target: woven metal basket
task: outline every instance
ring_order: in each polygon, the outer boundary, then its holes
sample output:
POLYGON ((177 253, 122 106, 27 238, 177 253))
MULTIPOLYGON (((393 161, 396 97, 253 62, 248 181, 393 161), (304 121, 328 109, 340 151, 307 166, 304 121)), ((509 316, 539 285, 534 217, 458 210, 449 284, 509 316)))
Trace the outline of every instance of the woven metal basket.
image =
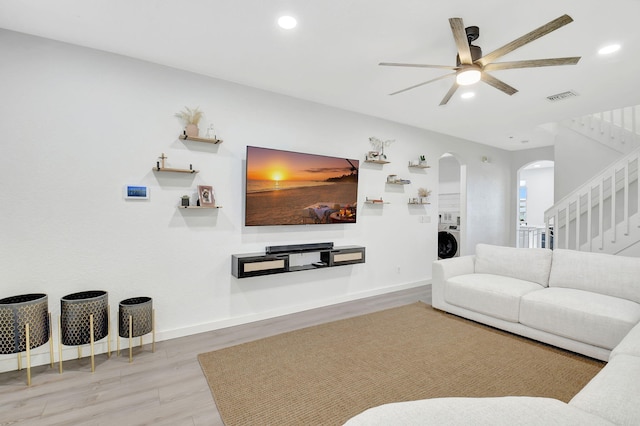
POLYGON ((150 333, 153 328, 153 310, 152 299, 149 297, 136 297, 123 300, 119 304, 119 337, 129 337, 129 315, 132 319, 132 333, 131 337, 138 337, 150 333))
POLYGON ((0 354, 12 354, 26 351, 26 328, 25 326, 28 322, 30 331, 30 349, 38 347, 48 342, 50 334, 50 328, 48 312, 48 298, 46 294, 25 294, 5 298, 0 300, 0 354))
POLYGON ((93 322, 94 342, 106 337, 108 333, 109 318, 108 307, 108 295, 107 291, 95 290, 70 294, 61 298, 61 340, 62 344, 70 346, 78 346, 90 343, 90 315, 93 314, 93 322))

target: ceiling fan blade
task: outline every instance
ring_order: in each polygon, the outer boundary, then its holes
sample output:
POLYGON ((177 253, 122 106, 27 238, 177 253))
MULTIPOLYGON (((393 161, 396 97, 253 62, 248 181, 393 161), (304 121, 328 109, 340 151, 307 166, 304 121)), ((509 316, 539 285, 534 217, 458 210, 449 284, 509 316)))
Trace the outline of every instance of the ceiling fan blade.
POLYGON ((573 65, 577 64, 581 57, 567 57, 565 58, 555 58, 532 60, 526 60, 510 62, 491 63, 486 65, 482 70, 489 71, 520 68, 544 67, 547 66, 573 65))
POLYGON ((505 93, 509 95, 512 95, 518 92, 518 90, 498 79, 485 72, 482 72, 481 78, 484 82, 505 93))
POLYGON ((451 74, 446 74, 444 75, 431 80, 426 81, 415 85, 395 92, 389 94, 390 96, 394 95, 413 89, 430 83, 436 81, 452 76, 453 76, 457 73, 449 73, 451 74))
POLYGON ((455 83, 455 80, 452 86, 442 100, 439 105, 441 106, 446 105, 455 92, 459 86, 456 81, 455 83))
POLYGON ((462 18, 450 18, 449 21, 453 35, 457 48, 460 61, 461 64, 468 65, 472 64, 473 62, 465 29, 462 18))
POLYGON ((382 62, 378 64, 381 66, 387 66, 406 67, 429 68, 456 70, 459 68, 454 66, 440 65, 418 64, 398 63, 382 62))
POLYGON ((475 62, 484 67, 488 64, 514 50, 539 38, 572 22, 574 20, 566 14, 522 36, 503 46, 484 56, 475 62))

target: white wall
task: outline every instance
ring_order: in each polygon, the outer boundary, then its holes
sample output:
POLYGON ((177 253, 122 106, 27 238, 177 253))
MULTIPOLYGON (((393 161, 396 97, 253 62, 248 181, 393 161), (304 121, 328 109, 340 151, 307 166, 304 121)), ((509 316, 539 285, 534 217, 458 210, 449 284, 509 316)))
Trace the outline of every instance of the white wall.
MULTIPOLYGON (((91 289, 107 290, 114 315, 119 301, 132 296, 152 296, 157 314, 158 340, 166 339, 422 284, 431 279, 431 261, 436 259, 438 158, 446 151, 456 152, 468 169, 468 248, 479 242, 507 244, 510 206, 510 153, 439 134, 116 55, 0 30, 0 80, 2 131, 0 162, 0 262, 1 298, 35 291, 47 293, 54 320, 59 316, 59 299, 66 294, 91 289), (354 225, 247 228, 243 226, 243 170, 246 144, 363 159, 370 136, 397 140, 387 151, 392 163, 383 166, 360 163, 359 221, 354 225), (268 245, 322 241, 366 246, 367 264, 238 280, 230 275, 232 253, 260 252, 268 245), (185 106, 199 106, 205 113, 203 129, 212 121, 224 143, 217 146, 177 140, 182 127, 173 114, 185 106), (181 195, 194 191, 197 184, 213 184, 220 210, 176 210, 181 195), (160 153, 166 153, 169 167, 187 167, 190 163, 201 172, 196 175, 159 174, 151 171, 160 153), (148 184, 152 195, 149 201, 124 201, 121 190, 125 184, 148 184), (406 201, 422 186, 433 190, 433 205, 409 206, 406 201), (409 170, 406 162, 426 154, 433 169, 409 170), (414 181, 411 185, 391 188, 384 181, 391 172, 414 181), (381 195, 392 204, 377 206, 362 205, 365 195, 381 195), (485 154, 493 159, 488 165, 480 161, 485 154)), ((14 358, 0 360, 0 370, 16 369, 14 358)), ((35 351, 35 362, 45 361, 45 346, 35 351)), ((65 357, 75 357, 75 349, 65 347, 65 357)))
POLYGON ((617 160, 622 154, 596 141, 590 139, 564 126, 560 126, 555 141, 554 151, 555 171, 555 182, 554 197, 557 202, 617 160))
MULTIPOLYGON (((466 239, 463 243, 462 253, 469 254, 475 253, 475 245, 481 242, 500 245, 509 245, 509 230, 507 226, 509 222, 510 204, 513 196, 510 192, 512 178, 508 167, 509 159, 509 152, 502 155, 494 154, 490 162, 482 163, 481 156, 472 156, 473 163, 468 164, 467 177, 466 223, 463 224, 466 239)), ((483 149, 487 152, 488 148, 483 149)))

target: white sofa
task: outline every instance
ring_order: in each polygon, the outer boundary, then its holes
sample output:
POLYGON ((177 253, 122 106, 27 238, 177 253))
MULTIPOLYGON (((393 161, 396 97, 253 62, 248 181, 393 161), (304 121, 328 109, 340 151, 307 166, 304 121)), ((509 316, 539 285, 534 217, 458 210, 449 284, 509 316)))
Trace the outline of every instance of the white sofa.
POLYGON ((520 249, 478 244, 475 255, 436 261, 433 268, 432 303, 435 308, 498 328, 608 362, 606 366, 567 404, 550 398, 524 397, 480 398, 439 398, 383 405, 366 411, 348 421, 346 425, 355 426, 392 424, 415 425, 447 424, 456 425, 599 425, 603 424, 640 425, 640 259, 566 250, 520 249))
POLYGON ((479 322, 601 360, 607 360, 611 351, 640 320, 640 259, 568 250, 523 249, 477 244, 475 256, 466 256, 433 262, 432 304, 435 308, 479 322))

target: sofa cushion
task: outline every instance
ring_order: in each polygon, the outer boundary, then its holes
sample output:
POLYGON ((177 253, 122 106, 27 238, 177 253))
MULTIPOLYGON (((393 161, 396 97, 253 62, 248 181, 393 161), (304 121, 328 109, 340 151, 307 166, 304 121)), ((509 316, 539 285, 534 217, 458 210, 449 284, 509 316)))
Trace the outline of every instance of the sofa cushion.
POLYGON ((640 323, 634 326, 633 328, 613 350, 610 355, 610 359, 620 354, 632 355, 640 357, 640 323))
POLYGON ((570 401, 569 405, 606 419, 618 425, 640 425, 640 379, 640 358, 628 355, 619 355, 614 358, 570 401))
POLYGON ((522 297, 520 311, 520 322, 527 326, 561 336, 607 349, 613 349, 634 326, 640 319, 640 304, 628 300, 586 291, 564 288, 547 288, 540 291, 526 294, 522 297))
POLYGON ((549 275, 552 265, 552 251, 548 249, 528 248, 519 248, 496 246, 484 244, 477 244, 476 249, 476 255, 475 272, 496 275, 501 275, 539 284, 545 287, 548 286, 549 275))
POLYGON ((557 287, 570 288, 604 294, 634 301, 640 304, 640 258, 635 258, 571 250, 555 249, 553 253, 553 259, 549 283, 549 287, 557 287))
POLYGON ((446 280, 444 288, 444 300, 450 304, 488 315, 497 318, 518 323, 520 314, 520 298, 527 293, 543 290, 544 287, 536 283, 498 275, 475 273, 456 276, 446 280))
POLYGON ((606 420, 554 399, 538 397, 512 397, 472 398, 438 398, 386 404, 366 410, 346 422, 344 426, 385 426, 392 425, 415 426, 441 425, 466 426, 504 426, 547 425, 567 426, 610 425, 614 424, 606 420))

